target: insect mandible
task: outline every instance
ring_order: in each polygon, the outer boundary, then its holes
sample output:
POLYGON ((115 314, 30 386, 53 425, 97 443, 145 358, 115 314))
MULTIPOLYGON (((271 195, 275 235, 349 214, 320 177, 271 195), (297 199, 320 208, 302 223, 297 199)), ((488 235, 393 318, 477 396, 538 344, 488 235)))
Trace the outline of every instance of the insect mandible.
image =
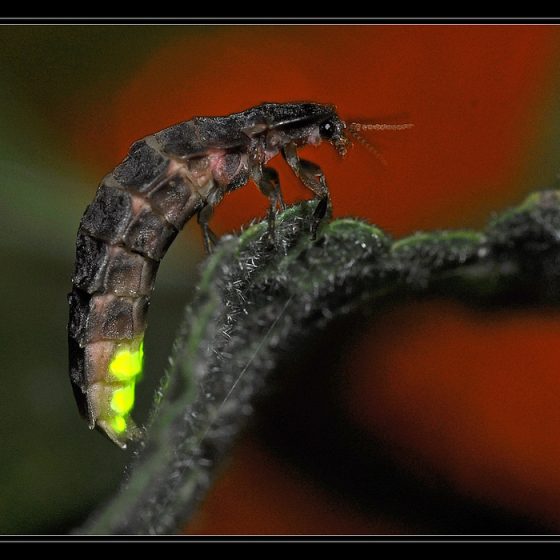
POLYGON ((93 201, 87 208, 81 220, 76 241, 76 258, 72 290, 69 295, 70 315, 68 327, 70 378, 79 409, 91 428, 97 428, 122 448, 140 433, 130 416, 134 403, 135 385, 143 365, 143 343, 148 307, 159 264, 173 240, 189 219, 196 215, 202 230, 206 252, 218 239, 208 226, 213 209, 227 193, 243 186, 251 179, 270 202, 268 214, 269 233, 273 235, 276 210, 284 207, 277 172, 266 163, 280 152, 296 175, 318 200, 312 223, 312 235, 326 212, 330 194, 320 166, 298 157, 298 148, 308 144, 317 145, 327 140, 342 157, 349 144, 348 131, 364 143, 358 132, 363 125, 341 121, 333 105, 306 102, 302 103, 265 103, 242 112, 220 117, 197 117, 170 127, 135 142, 124 160, 102 180, 93 201))

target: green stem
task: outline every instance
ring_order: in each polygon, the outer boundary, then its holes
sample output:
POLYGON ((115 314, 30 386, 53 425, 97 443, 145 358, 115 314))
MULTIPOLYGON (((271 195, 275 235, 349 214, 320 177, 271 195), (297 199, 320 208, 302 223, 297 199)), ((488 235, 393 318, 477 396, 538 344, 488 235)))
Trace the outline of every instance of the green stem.
POLYGON ((558 304, 560 291, 560 195, 555 191, 533 193, 524 203, 495 217, 484 232, 450 231, 417 234, 395 242, 374 226, 353 218, 338 219, 323 226, 316 241, 310 239, 309 230, 315 202, 293 205, 278 217, 275 248, 270 247, 264 222, 252 226, 238 236, 225 236, 205 265, 194 301, 188 308, 174 347, 171 363, 158 394, 145 439, 136 453, 128 479, 119 493, 75 533, 84 534, 167 534, 176 532, 194 512, 211 485, 216 472, 251 413, 255 397, 261 393, 282 354, 341 315, 364 309, 378 309, 382 302, 437 295, 451 296, 472 305, 505 305, 558 304))

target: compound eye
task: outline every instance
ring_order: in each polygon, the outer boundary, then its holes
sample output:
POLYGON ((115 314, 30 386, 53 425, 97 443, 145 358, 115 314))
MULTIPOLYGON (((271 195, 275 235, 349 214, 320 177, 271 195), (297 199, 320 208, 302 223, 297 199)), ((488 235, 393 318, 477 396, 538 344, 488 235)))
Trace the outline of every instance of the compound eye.
POLYGON ((333 123, 329 121, 326 121, 321 124, 319 128, 319 132, 322 138, 327 139, 331 139, 333 136, 335 132, 335 127, 333 123))

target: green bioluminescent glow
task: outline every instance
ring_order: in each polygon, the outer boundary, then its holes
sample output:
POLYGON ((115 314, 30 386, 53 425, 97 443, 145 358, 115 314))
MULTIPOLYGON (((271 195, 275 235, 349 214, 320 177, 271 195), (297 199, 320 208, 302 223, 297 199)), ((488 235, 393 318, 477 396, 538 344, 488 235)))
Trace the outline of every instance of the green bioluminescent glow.
POLYGON ((137 350, 132 350, 130 344, 118 350, 109 365, 109 372, 116 378, 121 381, 128 381, 140 374, 143 366, 143 341, 141 341, 137 350))
POLYGON ((125 431, 127 426, 126 423, 125 419, 121 416, 115 416, 110 422, 110 424, 113 430, 118 434, 119 434, 125 431))
POLYGON ((133 408, 135 395, 134 392, 135 386, 133 382, 130 384, 116 390, 113 393, 110 404, 113 411, 120 415, 125 415, 133 408))
POLYGON ((135 397, 135 386, 138 376, 142 373, 143 363, 143 339, 138 339, 119 343, 108 367, 108 387, 110 391, 110 400, 106 401, 100 414, 115 435, 120 436, 127 433, 134 426, 128 427, 128 416, 134 405, 135 397))

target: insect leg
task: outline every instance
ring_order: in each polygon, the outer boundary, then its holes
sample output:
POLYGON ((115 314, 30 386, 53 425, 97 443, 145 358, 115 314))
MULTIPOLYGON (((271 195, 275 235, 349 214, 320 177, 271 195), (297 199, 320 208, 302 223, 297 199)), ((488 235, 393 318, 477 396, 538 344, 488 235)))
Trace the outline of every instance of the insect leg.
POLYGON ((202 230, 204 247, 207 254, 212 253, 212 247, 218 242, 218 237, 210 228, 208 224, 212 216, 214 205, 208 203, 200 209, 197 215, 197 220, 202 230))
POLYGON ((273 194, 274 200, 271 200, 271 204, 278 207, 282 212, 286 208, 281 189, 278 174, 276 170, 272 168, 268 167, 263 167, 263 174, 266 181, 272 185, 273 189, 273 194))
POLYGON ((312 162, 305 160, 299 158, 295 144, 291 143, 285 146, 282 151, 283 156, 291 168, 304 185, 312 191, 318 200, 313 216, 311 227, 312 239, 316 237, 317 228, 324 217, 330 201, 329 191, 324 174, 320 167, 312 162))
POLYGON ((259 166, 254 166, 252 173, 252 177, 259 189, 269 199, 270 204, 267 216, 268 224, 268 236, 274 244, 275 236, 274 234, 275 228, 276 206, 281 210, 285 210, 285 206, 280 187, 278 175, 277 171, 271 167, 259 166))

